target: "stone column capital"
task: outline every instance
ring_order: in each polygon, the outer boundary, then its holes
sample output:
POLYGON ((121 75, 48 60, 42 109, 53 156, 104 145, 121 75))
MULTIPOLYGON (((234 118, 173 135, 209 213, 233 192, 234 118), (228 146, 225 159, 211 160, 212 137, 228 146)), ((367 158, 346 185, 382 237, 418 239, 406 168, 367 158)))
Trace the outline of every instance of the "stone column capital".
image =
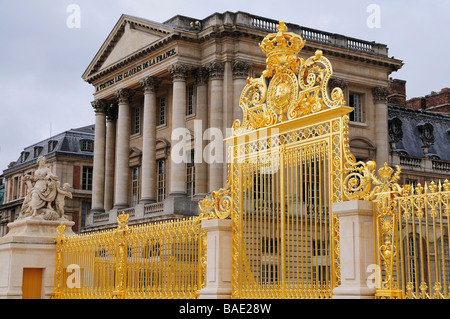
POLYGON ((374 100, 375 103, 380 102, 387 102, 387 98, 389 94, 390 93, 388 88, 387 87, 377 86, 372 89, 372 93, 374 100))
POLYGON ((115 95, 119 103, 130 103, 134 93, 132 90, 125 88, 124 88, 117 90, 115 93, 115 95))
POLYGON ((225 69, 224 65, 226 65, 222 62, 218 61, 214 61, 212 62, 211 62, 206 65, 206 69, 209 71, 209 75, 210 79, 223 79, 224 75, 224 69, 225 69))
POLYGON ((144 88, 144 92, 147 93, 156 93, 156 92, 161 81, 157 77, 149 76, 144 78, 139 81, 140 85, 144 88))
POLYGON ((344 91, 344 90, 348 85, 348 81, 341 78, 335 77, 331 77, 328 82, 328 87, 332 90, 337 87, 344 91))
POLYGON ((109 102, 109 107, 106 108, 106 117, 108 121, 113 121, 117 119, 118 111, 118 104, 115 102, 111 102, 110 104, 109 102))
POLYGON ((251 68, 251 64, 245 61, 239 60, 235 60, 232 64, 233 78, 242 78, 246 79, 251 68))
POLYGON ((171 75, 174 82, 179 81, 186 81, 187 75, 190 70, 190 68, 188 65, 182 64, 173 64, 169 66, 168 70, 171 75))
POLYGON ((93 101, 92 100, 91 104, 93 108, 95 113, 98 114, 105 114, 106 112, 107 106, 107 102, 101 99, 97 99, 93 101))
POLYGON ((209 75, 209 74, 208 70, 204 67, 200 67, 193 70, 193 75, 196 80, 197 85, 201 86, 202 85, 206 85, 208 81, 209 75))

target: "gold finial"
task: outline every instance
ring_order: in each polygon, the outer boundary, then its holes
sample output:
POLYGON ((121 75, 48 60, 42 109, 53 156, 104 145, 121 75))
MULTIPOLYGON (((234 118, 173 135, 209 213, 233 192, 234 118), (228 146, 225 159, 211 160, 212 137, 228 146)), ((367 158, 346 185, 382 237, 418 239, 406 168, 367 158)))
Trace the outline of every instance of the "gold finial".
POLYGON ((66 227, 62 222, 57 228, 57 232, 58 236, 60 236, 64 235, 66 228, 66 227))
POLYGON ((117 217, 118 225, 119 223, 119 228, 126 226, 127 222, 128 224, 129 219, 129 215, 127 213, 126 215, 124 211, 122 211, 122 213, 117 217))
POLYGON ((277 26, 278 33, 272 33, 267 35, 263 40, 260 45, 261 50, 269 57, 274 55, 285 56, 291 55, 295 56, 298 54, 305 44, 305 41, 301 37, 301 36, 290 32, 286 32, 287 28, 286 24, 281 20, 277 26))
POLYGON ((286 32, 287 31, 287 27, 282 19, 281 21, 280 19, 279 25, 276 26, 278 27, 276 27, 279 32, 282 33, 286 32))

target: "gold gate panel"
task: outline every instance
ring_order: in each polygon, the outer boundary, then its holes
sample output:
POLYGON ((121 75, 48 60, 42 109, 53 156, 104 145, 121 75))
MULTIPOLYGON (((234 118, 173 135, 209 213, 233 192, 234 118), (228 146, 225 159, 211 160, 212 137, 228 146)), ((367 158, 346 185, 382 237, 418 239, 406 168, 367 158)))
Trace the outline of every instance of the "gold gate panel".
POLYGON ((339 225, 336 217, 331 210, 331 203, 345 200, 347 195, 358 191, 365 184, 359 185, 352 179, 343 178, 360 167, 349 150, 348 139, 348 113, 353 110, 345 105, 341 88, 328 89, 328 81, 333 73, 330 62, 319 51, 306 60, 296 57, 306 42, 299 36, 288 31, 282 20, 277 28, 279 32, 268 35, 259 46, 267 56, 267 68, 258 79, 249 78, 240 98, 240 105, 243 110, 243 119, 234 121, 232 136, 227 139, 229 160, 227 185, 199 203, 202 214, 217 218, 232 218, 232 298, 332 298, 332 289, 340 283, 339 241, 339 225))

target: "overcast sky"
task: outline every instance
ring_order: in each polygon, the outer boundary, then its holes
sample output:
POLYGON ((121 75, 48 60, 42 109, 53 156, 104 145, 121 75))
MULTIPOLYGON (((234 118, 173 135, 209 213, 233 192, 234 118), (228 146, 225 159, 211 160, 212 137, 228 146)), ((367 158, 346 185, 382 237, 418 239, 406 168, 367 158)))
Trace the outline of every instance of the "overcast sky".
POLYGON ((130 0, 0 0, 0 100, 0 173, 13 161, 17 160, 23 148, 69 129, 94 124, 94 113, 90 103, 93 99, 93 87, 83 81, 81 76, 122 14, 137 16, 158 22, 163 22, 178 14, 200 19, 204 18, 215 12, 241 11, 321 30, 386 44, 389 49, 389 55, 404 61, 404 67, 390 76, 407 81, 407 98, 419 97, 450 86, 450 1, 410 0, 372 0, 308 1, 296 0, 272 1, 226 0, 222 1, 130 0), (80 10, 79 28, 69 28, 67 21, 72 13, 70 4, 76 4, 80 10))

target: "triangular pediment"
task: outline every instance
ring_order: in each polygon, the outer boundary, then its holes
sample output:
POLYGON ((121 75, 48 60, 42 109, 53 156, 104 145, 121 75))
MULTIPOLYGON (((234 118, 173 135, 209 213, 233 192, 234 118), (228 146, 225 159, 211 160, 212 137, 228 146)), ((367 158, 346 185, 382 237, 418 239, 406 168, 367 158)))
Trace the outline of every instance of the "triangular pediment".
POLYGON ((126 15, 122 15, 98 52, 82 76, 85 80, 91 75, 107 68, 123 60, 153 43, 158 41, 172 33, 172 29, 159 23, 154 22, 147 20, 126 15))

